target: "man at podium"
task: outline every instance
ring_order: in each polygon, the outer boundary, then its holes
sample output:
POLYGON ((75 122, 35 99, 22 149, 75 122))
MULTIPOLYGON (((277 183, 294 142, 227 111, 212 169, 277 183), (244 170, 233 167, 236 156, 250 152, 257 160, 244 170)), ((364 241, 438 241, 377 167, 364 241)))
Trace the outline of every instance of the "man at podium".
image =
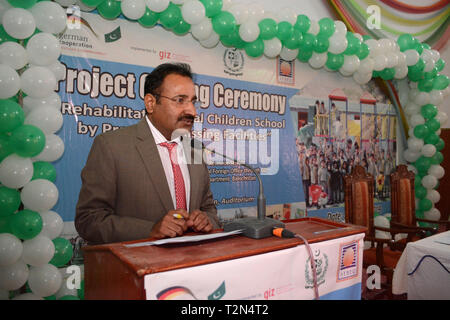
POLYGON ((180 236, 190 229, 197 232, 208 232, 219 227, 217 212, 210 187, 209 174, 205 163, 186 161, 191 150, 187 150, 186 143, 182 143, 183 136, 174 137, 174 132, 180 129, 191 131, 196 113, 197 99, 190 66, 186 64, 162 64, 155 68, 146 78, 144 92, 146 115, 138 124, 101 134, 95 138, 85 165, 81 173, 82 184, 76 209, 75 226, 80 236, 92 244, 96 244, 134 240, 152 237, 160 238, 180 236))

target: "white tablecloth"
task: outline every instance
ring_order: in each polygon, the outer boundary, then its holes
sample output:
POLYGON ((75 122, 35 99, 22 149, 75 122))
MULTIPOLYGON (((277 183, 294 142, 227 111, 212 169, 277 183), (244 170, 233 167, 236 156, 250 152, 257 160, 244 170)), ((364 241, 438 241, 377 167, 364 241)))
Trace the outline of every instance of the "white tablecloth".
POLYGON ((408 243, 395 269, 393 279, 393 294, 399 294, 408 293, 408 299, 414 300, 423 299, 429 299, 450 300, 450 231, 437 234, 415 242, 408 243))

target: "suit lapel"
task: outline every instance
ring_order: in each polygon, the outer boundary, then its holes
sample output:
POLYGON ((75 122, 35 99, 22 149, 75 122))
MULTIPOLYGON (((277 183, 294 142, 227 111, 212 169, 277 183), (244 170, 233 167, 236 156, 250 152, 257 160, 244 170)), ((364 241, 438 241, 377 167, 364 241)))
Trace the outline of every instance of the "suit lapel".
POLYGON ((167 212, 174 209, 167 180, 165 176, 164 171, 156 144, 145 117, 137 125, 137 140, 136 147, 143 161, 151 180, 154 185, 158 195, 167 212))

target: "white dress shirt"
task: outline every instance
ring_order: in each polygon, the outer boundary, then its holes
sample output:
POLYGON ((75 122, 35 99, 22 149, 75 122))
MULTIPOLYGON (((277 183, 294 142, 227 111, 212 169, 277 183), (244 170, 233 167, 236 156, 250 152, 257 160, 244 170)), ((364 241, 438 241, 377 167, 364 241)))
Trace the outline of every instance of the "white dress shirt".
POLYGON ((165 142, 173 142, 177 143, 177 159, 183 176, 184 184, 185 182, 186 202, 187 210, 189 210, 190 190, 190 178, 185 156, 184 150, 183 146, 179 137, 171 141, 168 141, 160 132, 151 122, 147 116, 146 120, 149 126, 157 146, 164 170, 173 202, 174 208, 176 208, 176 202, 174 180, 174 176, 169 153, 168 149, 160 144, 165 142))

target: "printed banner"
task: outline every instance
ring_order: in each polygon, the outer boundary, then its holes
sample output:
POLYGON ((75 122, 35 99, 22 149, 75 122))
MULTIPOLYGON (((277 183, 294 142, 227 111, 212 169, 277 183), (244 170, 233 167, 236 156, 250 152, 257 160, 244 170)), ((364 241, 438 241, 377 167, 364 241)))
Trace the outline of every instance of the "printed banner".
MULTIPOLYGON (((147 299, 152 300, 257 300, 288 300, 292 299, 301 300, 314 300, 313 279, 309 256, 305 244, 296 247, 248 257, 188 268, 146 275, 144 281, 147 299)), ((360 299, 361 293, 363 239, 364 234, 350 236, 312 244, 311 247, 316 265, 317 281, 320 299, 360 299)))

